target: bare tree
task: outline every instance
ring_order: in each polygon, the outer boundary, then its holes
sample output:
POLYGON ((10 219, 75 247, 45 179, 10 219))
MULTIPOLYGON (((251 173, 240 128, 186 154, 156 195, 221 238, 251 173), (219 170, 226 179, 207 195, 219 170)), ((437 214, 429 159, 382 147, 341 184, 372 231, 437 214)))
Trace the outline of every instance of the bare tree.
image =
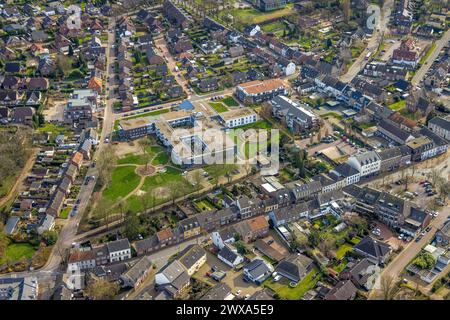
POLYGON ((150 145, 149 139, 145 138, 138 141, 139 148, 141 149, 142 154, 145 164, 145 169, 147 172, 148 166, 149 162, 150 164, 151 158, 149 154, 148 155, 147 149, 150 145))
POLYGON ((380 280, 381 297, 382 300, 393 300, 397 292, 397 287, 393 276, 382 275, 380 280))

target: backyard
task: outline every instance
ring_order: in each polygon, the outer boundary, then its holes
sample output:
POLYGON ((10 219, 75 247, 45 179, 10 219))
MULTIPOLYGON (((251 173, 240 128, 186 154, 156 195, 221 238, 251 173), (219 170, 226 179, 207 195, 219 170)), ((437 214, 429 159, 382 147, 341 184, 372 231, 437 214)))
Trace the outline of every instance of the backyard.
POLYGON ((275 283, 272 278, 268 280, 263 284, 274 292, 278 295, 280 299, 285 300, 298 300, 302 298, 306 292, 314 288, 314 287, 321 277, 320 271, 316 268, 313 268, 295 287, 291 287, 286 279, 283 279, 275 283))

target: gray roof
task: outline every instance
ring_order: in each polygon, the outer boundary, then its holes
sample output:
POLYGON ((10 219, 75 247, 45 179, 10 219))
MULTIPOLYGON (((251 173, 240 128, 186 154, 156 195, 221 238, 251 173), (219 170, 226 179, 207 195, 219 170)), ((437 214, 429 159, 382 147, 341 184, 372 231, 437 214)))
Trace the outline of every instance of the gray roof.
POLYGON ((184 273, 186 273, 182 265, 178 260, 171 261, 173 262, 167 264, 162 268, 158 271, 158 273, 162 273, 171 283, 174 281, 184 273))
POLYGON ((265 289, 258 291, 253 294, 248 300, 274 300, 274 299, 271 293, 267 292, 269 291, 265 289))
POLYGON ((247 264, 244 268, 245 271, 251 274, 254 279, 258 278, 264 275, 268 275, 270 273, 270 269, 269 268, 263 260, 259 259, 254 259, 254 260, 247 264))
POLYGON ((435 146, 444 146, 448 144, 448 142, 444 139, 439 136, 426 127, 422 127, 420 130, 420 134, 427 137, 431 140, 432 140, 435 146))
POLYGON ((378 127, 381 128, 393 136, 400 140, 404 142, 406 142, 407 139, 412 136, 410 133, 394 125, 389 121, 384 119, 379 122, 378 127))
POLYGON ((219 255, 226 260, 232 263, 235 261, 238 256, 238 254, 230 249, 226 244, 220 251, 218 254, 219 255))
POLYGON ((227 284, 223 283, 219 284, 218 284, 209 290, 201 299, 202 300, 223 300, 228 296, 231 294, 231 289, 227 284))
POLYGON ((206 255, 206 251, 200 246, 196 244, 194 244, 187 247, 179 254, 179 258, 178 259, 181 264, 187 269, 189 269, 203 257, 206 255))
POLYGON ((327 300, 331 299, 332 300, 336 299, 337 300, 349 300, 357 291, 357 289, 353 283, 349 280, 345 281, 340 281, 334 288, 329 291, 325 298, 327 300))
POLYGON ((396 147, 392 148, 386 149, 380 152, 378 152, 378 155, 382 161, 392 159, 397 157, 401 157, 402 155, 401 149, 399 147, 396 147))
POLYGON ((305 275, 309 267, 313 262, 313 260, 303 254, 299 254, 294 256, 287 260, 281 261, 276 268, 276 272, 277 272, 286 277, 290 280, 295 282, 299 282, 305 275))
POLYGON ((378 155, 375 151, 368 151, 363 153, 354 155, 354 156, 361 165, 363 165, 367 163, 371 163, 380 160, 379 156, 378 155))
POLYGON ((388 253, 390 252, 391 248, 389 245, 379 241, 375 240, 372 238, 368 236, 365 237, 365 238, 361 240, 358 244, 354 246, 354 250, 358 250, 378 259, 378 258, 383 257, 388 253))
POLYGON ((363 286, 367 283, 368 278, 373 274, 366 271, 369 267, 374 265, 373 263, 368 260, 368 259, 364 258, 352 267, 349 271, 353 278, 357 283, 359 286, 363 286))
POLYGON ((429 125, 430 123, 445 129, 445 130, 450 131, 450 121, 444 118, 439 117, 435 117, 429 121, 429 125))
POLYGON ((123 276, 125 278, 132 284, 136 284, 145 273, 152 267, 152 263, 149 257, 145 256, 142 258, 127 271, 123 276))
POLYGON ((358 174, 359 172, 355 169, 346 163, 344 163, 335 167, 333 170, 334 171, 340 176, 345 177, 349 177, 358 174))
POLYGON ((109 253, 114 252, 130 249, 130 244, 127 238, 118 240, 110 242, 106 243, 108 250, 109 253))
POLYGON ((9 217, 5 226, 5 231, 7 235, 11 235, 14 232, 17 225, 20 220, 20 217, 16 216, 12 216, 10 217, 9 217))

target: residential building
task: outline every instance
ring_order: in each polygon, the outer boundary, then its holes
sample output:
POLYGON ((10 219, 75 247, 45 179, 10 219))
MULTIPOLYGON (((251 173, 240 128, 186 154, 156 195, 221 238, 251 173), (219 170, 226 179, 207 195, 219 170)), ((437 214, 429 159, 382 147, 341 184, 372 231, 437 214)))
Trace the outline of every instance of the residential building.
POLYGON ((81 271, 83 271, 94 268, 96 265, 96 261, 95 252, 92 250, 76 250, 70 254, 67 264, 68 263, 67 272, 72 274, 81 271))
POLYGON ((233 268, 243 263, 244 259, 240 254, 238 254, 236 249, 232 248, 229 244, 225 244, 225 245, 219 252, 217 258, 222 261, 229 266, 233 268))
POLYGON ((370 261, 377 265, 380 264, 382 265, 386 263, 392 253, 392 249, 389 245, 374 239, 368 236, 364 237, 358 244, 353 247, 353 251, 357 254, 368 259, 370 261))
POLYGON ((355 169, 360 173, 361 177, 372 176, 378 174, 380 170, 381 160, 376 152, 372 151, 368 151, 352 156, 348 159, 347 164, 348 164, 355 169))
POLYGON ((244 265, 243 273, 244 279, 245 279, 256 284, 257 285, 261 285, 267 278, 271 276, 273 269, 270 265, 267 264, 264 260, 260 259, 255 259, 249 263, 245 266, 244 265))
POLYGON ((206 251, 200 246, 196 244, 187 247, 178 255, 177 259, 184 268, 189 276, 191 276, 201 268, 206 262, 206 251))
POLYGON ((327 300, 353 300, 355 297, 357 292, 357 288, 356 287, 351 280, 347 280, 345 281, 341 281, 336 284, 336 286, 331 289, 326 295, 324 299, 327 300))
POLYGON ((233 128, 253 123, 257 121, 258 117, 256 113, 252 110, 248 108, 240 108, 224 112, 218 114, 218 116, 226 128, 233 128))
POLYGON ((376 282, 380 275, 381 269, 379 266, 365 258, 355 263, 349 263, 345 270, 341 273, 340 278, 344 279, 348 279, 352 281, 358 288, 362 288, 368 291, 372 290, 375 286, 376 282))
POLYGON ((450 122, 448 119, 439 117, 435 117, 429 121, 428 124, 428 128, 433 132, 439 136, 447 140, 448 141, 450 141, 450 122))
POLYGON ((279 95, 286 95, 287 91, 286 87, 282 80, 278 79, 272 79, 268 80, 257 80, 241 84, 236 87, 236 97, 241 101, 247 104, 259 103, 261 102, 270 100, 279 95))
POLYGON ((155 276, 155 286, 158 291, 165 292, 169 297, 173 298, 177 298, 181 296, 189 288, 190 284, 190 278, 184 268, 178 260, 173 261, 168 263, 157 272, 155 276))
POLYGON ((300 282, 313 267, 313 260, 306 256, 302 254, 297 254, 299 255, 294 255, 287 259, 282 261, 276 266, 275 270, 277 274, 285 278, 289 281, 295 283, 300 282))
POLYGON ((111 262, 124 261, 124 260, 131 259, 131 248, 128 239, 120 239, 122 240, 118 240, 110 242, 109 241, 106 245, 108 250, 109 257, 109 261, 111 262))
POLYGON ((37 277, 29 277, 8 277, 0 278, 0 300, 37 300, 39 289, 37 277))
POLYGON ((215 286, 208 291, 201 299, 202 300, 233 300, 235 296, 232 294, 232 290, 231 289, 228 285, 224 283, 220 283, 215 286))
POLYGON ((282 95, 280 95, 273 98, 270 102, 272 106, 272 112, 275 117, 285 122, 287 127, 295 133, 295 134, 303 132, 307 130, 311 130, 315 129, 320 126, 320 119, 305 105, 301 105, 282 95))
POLYGON ((128 288, 132 288, 136 289, 145 279, 148 275, 152 268, 152 262, 148 256, 144 256, 138 261, 128 270, 120 276, 120 280, 122 287, 128 288))

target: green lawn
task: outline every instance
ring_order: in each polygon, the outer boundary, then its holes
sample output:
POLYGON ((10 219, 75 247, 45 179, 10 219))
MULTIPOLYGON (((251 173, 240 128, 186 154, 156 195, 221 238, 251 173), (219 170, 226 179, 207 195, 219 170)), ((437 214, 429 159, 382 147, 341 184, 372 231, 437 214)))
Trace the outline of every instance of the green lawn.
POLYGON ((253 123, 252 123, 239 127, 241 129, 251 129, 249 128, 258 129, 272 129, 272 124, 266 120, 262 119, 263 120, 259 120, 253 123))
POLYGON ((238 107, 239 105, 239 104, 232 96, 228 96, 221 100, 221 102, 222 102, 226 105, 230 107, 238 107))
POLYGON ((279 37, 282 37, 285 32, 287 32, 286 24, 282 21, 278 21, 280 20, 276 21, 266 24, 261 27, 263 31, 268 33, 272 33, 279 37))
POLYGON ((436 48, 436 44, 437 43, 433 42, 429 49, 427 51, 420 60, 419 63, 421 65, 423 65, 425 62, 435 49, 436 48))
POLYGON ((335 112, 327 112, 329 113, 322 114, 321 117, 324 118, 332 117, 337 119, 338 120, 342 120, 343 118, 343 116, 335 112))
POLYGON ((8 194, 8 193, 16 182, 17 176, 21 173, 18 173, 11 176, 9 176, 3 179, 0 184, 0 197, 2 197, 8 194))
MULTIPOLYGON (((147 177, 146 178, 141 190, 145 192, 149 195, 153 194, 155 198, 154 203, 156 206, 170 200, 170 193, 174 184, 179 192, 179 196, 188 194, 194 191, 194 187, 181 175, 182 171, 171 167, 166 167, 166 172, 147 177)), ((134 195, 129 198, 127 202, 129 209, 133 212, 139 212, 143 210, 143 206, 141 197, 134 195)))
POLYGON ((333 270, 337 272, 338 274, 342 272, 348 263, 347 259, 343 259, 343 260, 338 263, 340 264, 337 264, 337 265, 333 267, 333 270))
POLYGON ((120 197, 124 197, 132 191, 138 186, 140 181, 140 177, 135 173, 135 166, 124 166, 122 167, 116 167, 113 172, 111 182, 109 186, 104 190, 103 195, 107 199, 113 201, 117 200, 120 197))
POLYGON ((287 16, 294 13, 293 8, 293 4, 288 4, 285 8, 277 10, 266 12, 262 12, 258 10, 253 8, 237 9, 237 8, 230 10, 224 10, 222 14, 225 16, 230 13, 234 16, 236 20, 240 21, 244 24, 248 25, 249 24, 260 24, 266 21, 287 16))
POLYGON ((118 158, 117 164, 121 165, 126 164, 131 164, 142 165, 144 164, 144 160, 141 154, 137 154, 129 153, 123 157, 119 159, 118 158))
POLYGON ((406 106, 406 100, 401 100, 388 106, 391 110, 398 111, 404 109, 406 106))
POLYGON ((209 211, 214 209, 215 208, 211 202, 206 199, 202 199, 202 200, 195 202, 196 207, 202 211, 209 211))
POLYGON ((8 261, 12 262, 13 263, 18 261, 22 259, 23 258, 28 259, 32 258, 33 255, 35 251, 36 251, 34 247, 28 243, 14 243, 12 244, 11 244, 6 247, 6 251, 4 257, 0 260, 0 264, 2 264, 8 261))
POLYGON ((216 112, 220 113, 228 111, 228 109, 223 103, 219 102, 209 102, 209 104, 216 112))
POLYGON ((73 207, 69 206, 67 207, 62 210, 61 209, 60 215, 59 217, 63 219, 67 219, 72 208, 73 207))
POLYGON ((156 157, 152 160, 152 165, 163 165, 167 164, 168 160, 169 160, 169 156, 167 152, 159 152, 156 157))
POLYGON ((315 268, 306 275, 304 279, 299 282, 294 288, 291 288, 285 279, 275 282, 271 279, 268 280, 263 284, 267 287, 271 289, 279 295, 280 299, 287 300, 298 300, 302 298, 305 293, 313 288, 320 279, 320 275, 316 276, 320 272, 315 268))
POLYGON ((347 243, 344 243, 343 245, 339 247, 336 251, 336 258, 339 260, 341 260, 345 255, 348 251, 352 250, 352 248, 353 246, 347 243))

